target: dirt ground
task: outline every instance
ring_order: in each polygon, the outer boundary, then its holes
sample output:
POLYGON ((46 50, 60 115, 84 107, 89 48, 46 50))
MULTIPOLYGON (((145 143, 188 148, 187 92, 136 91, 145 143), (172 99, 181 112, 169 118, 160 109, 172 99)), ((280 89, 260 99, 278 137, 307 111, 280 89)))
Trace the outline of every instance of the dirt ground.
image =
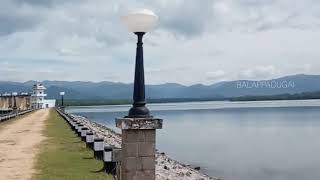
POLYGON ((42 133, 45 127, 45 120, 47 120, 49 116, 49 109, 42 109, 30 114, 23 117, 8 124, 4 125, 0 124, 0 180, 23 180, 30 179, 35 171, 33 167, 35 160, 36 155, 39 151, 39 146, 42 140, 46 139, 45 138, 42 133))

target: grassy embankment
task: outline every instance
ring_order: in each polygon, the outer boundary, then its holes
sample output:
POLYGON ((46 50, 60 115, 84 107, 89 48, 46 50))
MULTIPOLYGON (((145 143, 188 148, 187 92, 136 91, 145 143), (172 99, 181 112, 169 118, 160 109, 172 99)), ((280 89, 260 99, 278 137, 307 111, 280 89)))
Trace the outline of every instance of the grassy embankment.
POLYGON ((85 143, 80 140, 73 131, 71 131, 67 123, 58 115, 56 111, 52 109, 50 112, 50 118, 46 122, 46 128, 44 133, 48 138, 42 143, 41 147, 41 151, 39 155, 36 164, 37 173, 34 176, 33 180, 103 180, 113 180, 112 176, 108 176, 103 172, 98 172, 103 166, 102 161, 98 161, 92 158, 94 153, 85 147, 85 143))

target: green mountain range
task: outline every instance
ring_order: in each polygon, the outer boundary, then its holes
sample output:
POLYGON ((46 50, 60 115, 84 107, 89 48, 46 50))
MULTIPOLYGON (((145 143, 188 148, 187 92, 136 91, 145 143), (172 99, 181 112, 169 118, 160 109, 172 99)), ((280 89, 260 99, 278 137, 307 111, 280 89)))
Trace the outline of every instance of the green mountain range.
MULTIPOLYGON (((210 85, 197 84, 189 86, 187 86, 175 83, 170 83, 155 85, 146 85, 146 98, 151 99, 221 99, 234 97, 253 96, 270 96, 288 94, 297 94, 305 92, 313 92, 320 91, 320 75, 312 75, 298 74, 275 79, 255 81, 242 80, 221 82, 210 85)), ((48 98, 60 98, 59 92, 63 91, 66 92, 65 99, 81 100, 104 99, 110 100, 121 99, 131 99, 132 95, 133 85, 129 84, 104 81, 103 82, 65 81, 43 81, 42 83, 47 87, 46 94, 48 94, 48 98)), ((19 91, 17 92, 31 92, 31 88, 35 81, 19 82, 0 81, 0 93, 19 91)))

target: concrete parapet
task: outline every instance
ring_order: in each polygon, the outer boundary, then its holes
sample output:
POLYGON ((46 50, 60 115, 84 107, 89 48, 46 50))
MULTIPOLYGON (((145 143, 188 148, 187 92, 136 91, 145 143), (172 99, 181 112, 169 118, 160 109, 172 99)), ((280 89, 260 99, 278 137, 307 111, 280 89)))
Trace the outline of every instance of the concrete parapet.
POLYGON ((31 108, 30 110, 26 110, 12 113, 12 112, 8 114, 0 116, 0 122, 3 122, 9 120, 18 116, 26 114, 33 111, 31 108))

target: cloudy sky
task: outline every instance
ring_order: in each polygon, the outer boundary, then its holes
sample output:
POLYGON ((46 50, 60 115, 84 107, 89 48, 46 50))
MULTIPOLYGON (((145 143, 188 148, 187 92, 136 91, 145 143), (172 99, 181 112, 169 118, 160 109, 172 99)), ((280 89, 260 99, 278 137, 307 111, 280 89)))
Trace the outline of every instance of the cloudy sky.
POLYGON ((146 35, 144 39, 146 83, 151 84, 174 82, 190 85, 196 83, 210 84, 224 80, 247 79, 266 79, 299 73, 314 74, 320 74, 320 0, 314 0, 152 0, 127 1, 121 0, 1 0, 0 11, 0 80, 26 81, 31 80, 67 80, 132 82, 133 78, 136 39, 134 35, 129 33, 122 23, 120 18, 128 9, 137 8, 147 8, 153 10, 160 18, 159 24, 156 29, 146 35))

